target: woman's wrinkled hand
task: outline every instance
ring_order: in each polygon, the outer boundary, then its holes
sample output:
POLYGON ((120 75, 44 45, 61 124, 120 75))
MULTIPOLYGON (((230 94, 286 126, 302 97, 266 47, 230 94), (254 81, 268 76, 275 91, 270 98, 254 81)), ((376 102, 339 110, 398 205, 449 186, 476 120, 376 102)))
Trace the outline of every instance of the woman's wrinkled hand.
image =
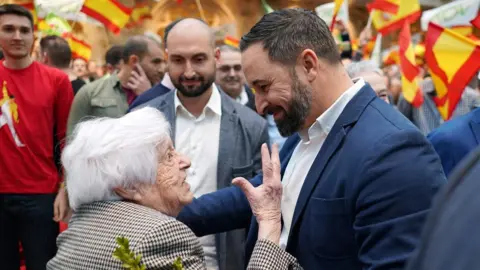
POLYGON ((244 193, 259 224, 259 238, 267 238, 278 243, 281 225, 281 203, 283 187, 281 182, 280 167, 280 163, 278 145, 274 144, 272 147, 272 151, 271 156, 266 144, 263 144, 261 149, 263 177, 263 183, 255 189, 249 181, 244 178, 236 178, 233 180, 233 184, 241 189, 244 193))

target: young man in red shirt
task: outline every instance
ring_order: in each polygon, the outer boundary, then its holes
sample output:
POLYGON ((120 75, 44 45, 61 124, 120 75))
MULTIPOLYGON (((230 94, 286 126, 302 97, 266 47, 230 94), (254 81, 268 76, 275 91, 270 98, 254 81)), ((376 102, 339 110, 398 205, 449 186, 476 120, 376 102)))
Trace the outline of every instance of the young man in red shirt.
POLYGON ((67 75, 61 71, 33 61, 30 54, 34 40, 32 15, 20 5, 0 5, 0 44, 5 58, 0 63, 0 230, 0 252, 2 260, 2 269, 19 269, 19 241, 22 243, 27 269, 45 269, 47 262, 56 254, 56 238, 59 230, 58 221, 64 218, 68 210, 68 203, 64 188, 61 188, 61 177, 54 159, 54 141, 64 142, 69 111, 73 98, 73 90, 67 75))

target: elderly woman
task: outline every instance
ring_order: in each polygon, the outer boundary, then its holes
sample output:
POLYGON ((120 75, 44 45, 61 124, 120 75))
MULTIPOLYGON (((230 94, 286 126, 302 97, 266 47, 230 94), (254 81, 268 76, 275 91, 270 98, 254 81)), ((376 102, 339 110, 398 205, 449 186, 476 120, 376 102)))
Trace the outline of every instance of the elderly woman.
MULTIPOLYGON (((203 250, 194 233, 185 225, 175 219, 183 206, 191 202, 194 197, 186 180, 186 170, 190 165, 189 159, 175 151, 170 136, 170 126, 158 109, 144 108, 117 119, 105 118, 87 121, 78 125, 69 144, 65 147, 62 159, 66 174, 66 182, 70 204, 74 212, 69 224, 69 228, 58 237, 58 253, 47 265, 47 269, 121 269, 123 263, 112 256, 117 246, 116 239, 121 235, 129 240, 130 250, 137 255, 141 255, 140 265, 144 265, 148 269, 174 269, 173 264, 179 257, 184 269, 205 269, 203 250)), ((246 194, 254 214, 259 222, 259 235, 254 252, 247 269, 301 269, 296 260, 278 246, 281 228, 280 217, 280 207, 282 188, 280 181, 280 165, 277 146, 273 146, 271 159, 267 147, 263 144, 262 151, 264 183, 255 189, 246 179, 235 179, 233 183, 239 186, 246 194)))

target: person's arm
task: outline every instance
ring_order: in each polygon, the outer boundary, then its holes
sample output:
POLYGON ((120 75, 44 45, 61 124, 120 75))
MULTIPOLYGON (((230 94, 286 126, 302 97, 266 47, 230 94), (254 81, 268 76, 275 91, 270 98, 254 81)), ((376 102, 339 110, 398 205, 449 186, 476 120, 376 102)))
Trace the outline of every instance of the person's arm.
POLYGON ((440 188, 447 182, 439 159, 433 148, 422 134, 415 130, 403 130, 387 136, 371 147, 370 151, 365 153, 372 153, 364 158, 354 189, 357 193, 354 200, 355 217, 353 221, 353 227, 359 251, 358 256, 360 261, 363 265, 363 269, 402 269, 419 243, 420 235, 427 215, 431 207, 432 199, 440 188))
MULTIPOLYGON (((67 129, 67 123, 73 99, 73 89, 67 75, 61 74, 56 79, 55 84, 57 88, 54 106, 55 127, 54 130, 54 142, 60 144, 54 146, 54 154, 60 156, 64 146, 67 129)), ((54 202, 54 220, 58 222, 64 219, 68 216, 69 209, 67 192, 64 186, 64 182, 62 181, 58 190, 58 193, 54 202)), ((62 170, 58 170, 63 176, 62 170)))
POLYGON ((141 264, 145 264, 146 269, 176 269, 172 266, 179 257, 185 270, 206 270, 203 250, 196 236, 183 224, 173 219, 161 223, 156 227, 152 228, 133 249, 136 253, 142 256, 141 264))
MULTIPOLYGON (((177 218, 188 226, 197 236, 201 236, 229 231, 237 229, 242 229, 247 227, 251 220, 252 212, 248 202, 242 191, 237 186, 231 186, 212 193, 206 194, 196 199, 190 204, 184 207, 177 218)), ((260 174, 251 179, 252 186, 257 186, 261 184, 263 175, 260 174)))
POLYGON ((265 270, 269 269, 284 270, 301 270, 303 269, 298 262, 295 257, 290 254, 282 249, 276 244, 266 239, 259 239, 256 244, 251 257, 248 265, 246 270, 265 270))
POLYGON ((72 86, 69 80, 67 75, 59 76, 56 83, 57 91, 54 108, 55 120, 55 137, 60 144, 60 149, 63 149, 64 144, 67 131, 67 125, 69 114, 72 104, 74 98, 72 86))
POLYGON ((76 125, 85 117, 89 115, 91 111, 91 107, 89 93, 88 88, 89 90, 89 84, 86 84, 78 91, 74 98, 73 103, 70 110, 70 114, 68 119, 67 134, 68 138, 71 135, 76 125))

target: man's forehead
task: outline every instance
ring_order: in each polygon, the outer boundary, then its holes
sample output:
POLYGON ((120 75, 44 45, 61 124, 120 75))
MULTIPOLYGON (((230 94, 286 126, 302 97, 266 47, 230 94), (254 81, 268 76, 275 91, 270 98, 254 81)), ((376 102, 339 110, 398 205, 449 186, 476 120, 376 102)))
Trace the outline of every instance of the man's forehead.
POLYGON ((240 52, 228 51, 225 51, 221 52, 219 62, 220 60, 220 63, 226 62, 224 63, 230 63, 234 62, 241 63, 241 54, 240 52))
POLYGON ((16 14, 6 14, 1 16, 0 17, 0 25, 8 25, 19 26, 31 27, 31 25, 30 21, 27 17, 15 15, 16 14))

